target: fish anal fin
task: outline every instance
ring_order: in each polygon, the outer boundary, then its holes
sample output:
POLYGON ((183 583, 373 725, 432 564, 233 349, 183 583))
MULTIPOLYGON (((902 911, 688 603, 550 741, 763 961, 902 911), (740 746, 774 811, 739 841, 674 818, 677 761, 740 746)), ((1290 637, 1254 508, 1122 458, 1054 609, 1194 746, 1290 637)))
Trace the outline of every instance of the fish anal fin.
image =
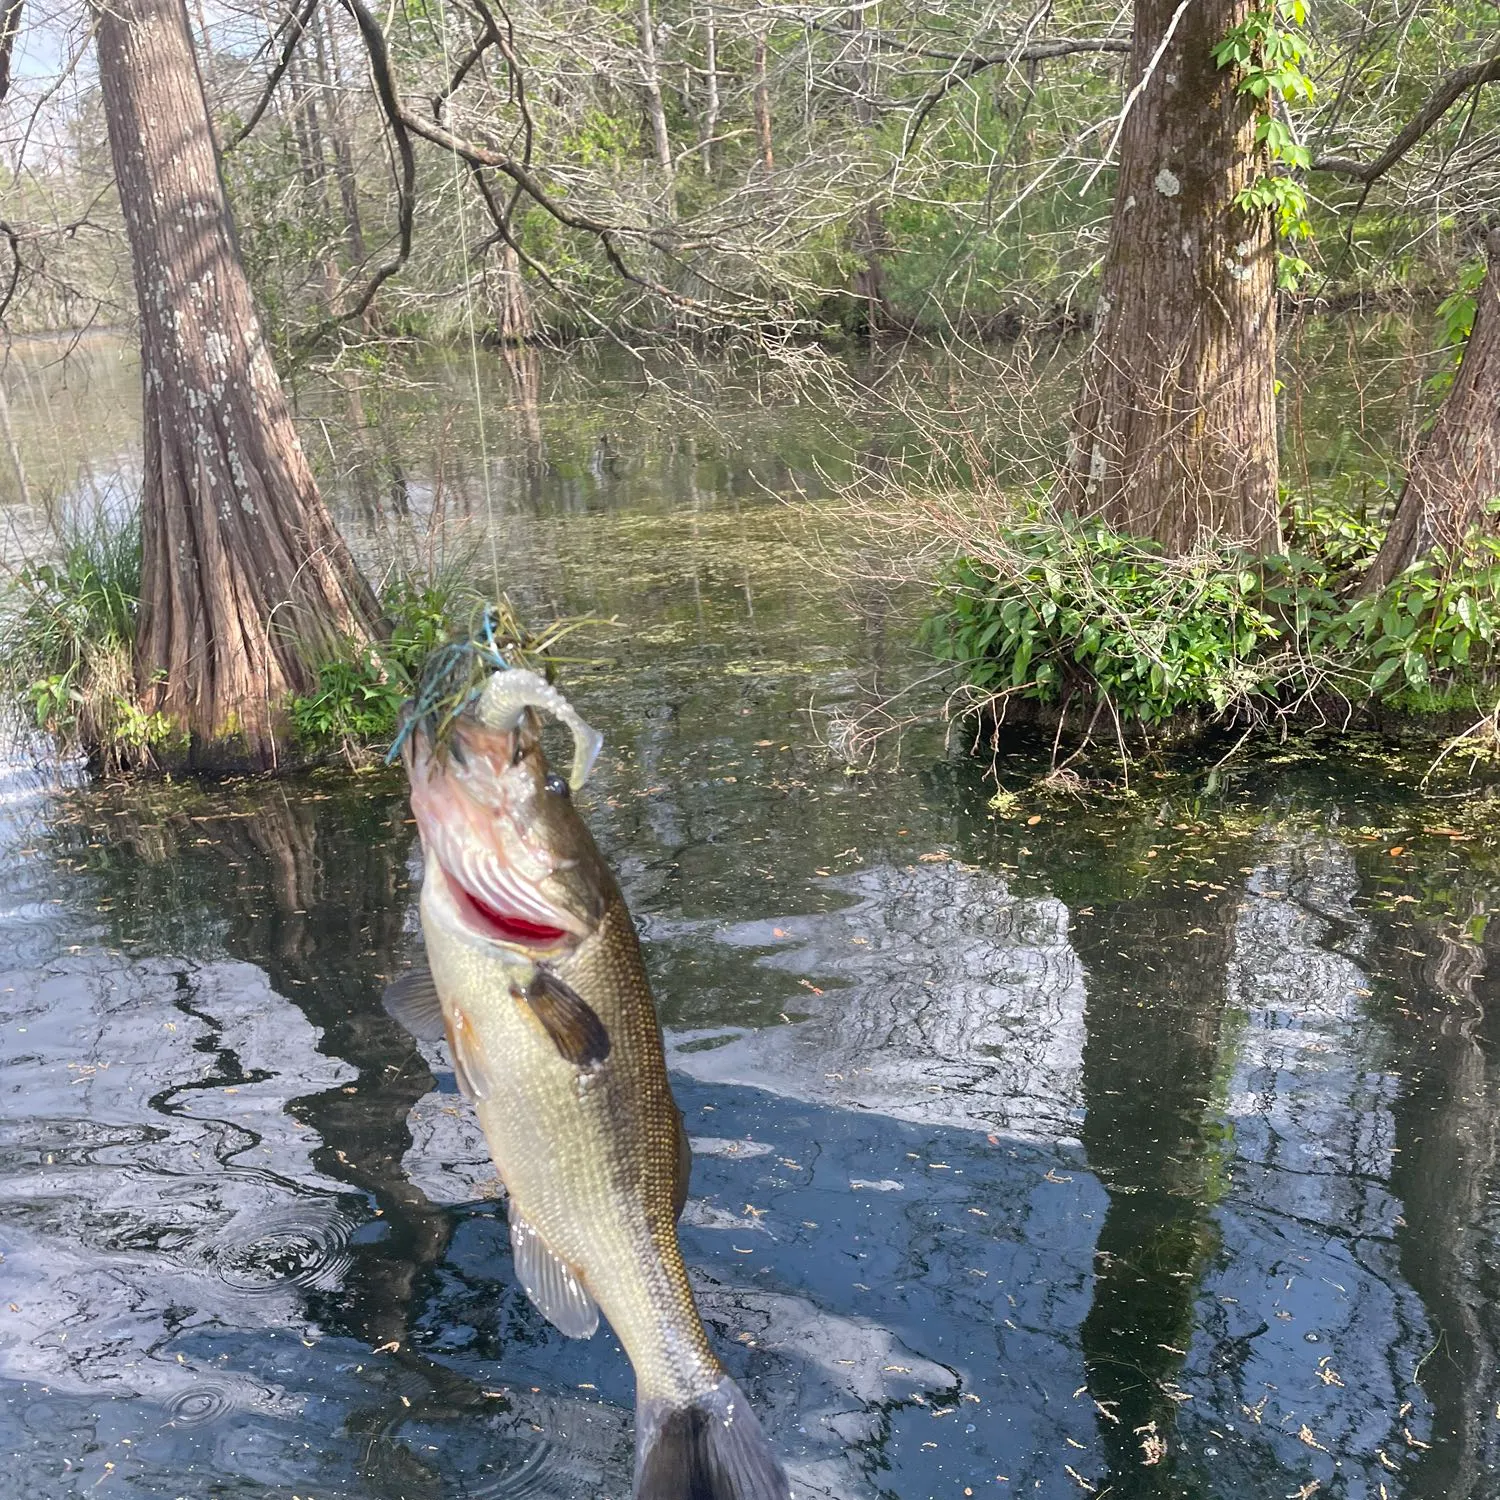
POLYGON ((472 1101, 478 1102, 490 1099, 499 1093, 498 1085, 472 1024, 463 1010, 454 1006, 448 1018, 447 1037, 454 1066, 455 1077, 461 1091, 472 1101))
POLYGON ((675 1156, 673 1189, 674 1217, 680 1219, 688 1198, 692 1165, 692 1154, 690 1141, 682 1113, 674 1105, 677 1121, 677 1147, 675 1156))
POLYGON ((431 969, 424 959, 391 982, 383 992, 382 1003, 387 1012, 415 1037, 424 1041, 441 1041, 446 1033, 446 1020, 431 969))
POLYGON ((534 977, 524 990, 514 991, 518 1001, 526 1006, 545 1029, 561 1056, 576 1067, 595 1068, 607 1058, 611 1049, 611 1040, 604 1024, 592 1007, 568 985, 544 966, 538 964, 534 977))
POLYGON ((576 1273, 554 1254, 512 1201, 510 1208, 510 1235, 517 1277, 532 1302, 560 1332, 571 1338, 589 1338, 597 1330, 599 1319, 598 1307, 583 1286, 576 1273))

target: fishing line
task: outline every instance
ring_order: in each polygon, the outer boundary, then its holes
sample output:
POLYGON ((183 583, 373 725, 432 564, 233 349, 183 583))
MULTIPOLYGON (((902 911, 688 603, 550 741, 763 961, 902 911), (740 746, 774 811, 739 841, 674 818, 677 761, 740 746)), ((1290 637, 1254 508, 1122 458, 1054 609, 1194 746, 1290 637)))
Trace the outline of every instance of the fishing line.
MULTIPOLYGON (((498 599, 501 593, 493 496, 478 351, 473 292, 465 262, 464 301, 468 334, 478 442, 480 451, 488 543, 492 574, 493 597, 498 599)), ((457 154, 452 154, 452 161, 462 252, 466 259, 469 241, 463 175, 457 154)), ((441 37, 445 70, 450 78, 453 72, 449 44, 449 8, 444 3, 441 8, 441 37)))

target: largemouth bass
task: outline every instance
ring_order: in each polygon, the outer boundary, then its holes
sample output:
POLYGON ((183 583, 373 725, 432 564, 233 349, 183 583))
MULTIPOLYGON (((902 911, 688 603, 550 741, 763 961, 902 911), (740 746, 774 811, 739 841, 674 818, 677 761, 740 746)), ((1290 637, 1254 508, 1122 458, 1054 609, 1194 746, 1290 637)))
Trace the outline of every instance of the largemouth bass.
POLYGON ((419 909, 429 964, 394 984, 387 1003, 418 1035, 446 1037, 460 1087, 472 1100, 507 1195, 516 1274, 532 1301, 565 1335, 588 1338, 605 1313, 637 1375, 635 1500, 788 1500, 789 1483, 745 1397, 713 1353, 692 1294, 675 1231, 691 1170, 687 1135, 670 1090, 659 1027, 632 920, 615 881, 571 800, 571 784, 550 769, 542 749, 537 708, 569 720, 575 736, 574 782, 582 781, 598 745, 553 689, 527 671, 499 672, 478 703, 450 723, 440 742, 430 726, 413 725, 403 747, 426 865, 419 909))

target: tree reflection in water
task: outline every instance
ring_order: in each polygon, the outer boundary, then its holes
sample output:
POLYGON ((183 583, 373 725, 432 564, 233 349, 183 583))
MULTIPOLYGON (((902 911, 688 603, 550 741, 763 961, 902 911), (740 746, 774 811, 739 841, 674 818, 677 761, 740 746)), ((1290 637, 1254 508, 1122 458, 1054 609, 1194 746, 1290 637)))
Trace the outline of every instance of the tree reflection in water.
POLYGON ((1098 1405, 1098 1434, 1109 1460, 1110 1482, 1122 1497, 1184 1494, 1176 1418, 1180 1390, 1177 1379, 1194 1334, 1199 1280, 1218 1243, 1211 1205, 1222 1193, 1228 1166, 1213 1119, 1228 975, 1235 937, 1237 858, 1232 849, 1204 874, 1228 888, 1220 900, 1188 910, 1179 891, 1155 886, 1075 919, 1070 937, 1086 968, 1088 1039, 1083 1051, 1084 1147, 1110 1198, 1097 1240, 1093 1303, 1080 1331, 1090 1394, 1098 1405))
POLYGON ((1460 881, 1446 919, 1414 918, 1399 907, 1374 917, 1374 949, 1385 978, 1380 1006, 1401 1054, 1401 1086, 1393 1108, 1396 1148, 1390 1185, 1402 1202, 1402 1221, 1397 1230, 1400 1272, 1422 1299, 1430 1325, 1427 1346, 1414 1362, 1417 1380, 1433 1407, 1431 1446, 1414 1454, 1423 1494, 1461 1500, 1500 1485, 1500 1319, 1496 1312, 1500 1283, 1492 1252, 1500 1237, 1497 1160, 1500 1156, 1500 1032, 1500 947, 1488 918, 1489 889, 1460 881))

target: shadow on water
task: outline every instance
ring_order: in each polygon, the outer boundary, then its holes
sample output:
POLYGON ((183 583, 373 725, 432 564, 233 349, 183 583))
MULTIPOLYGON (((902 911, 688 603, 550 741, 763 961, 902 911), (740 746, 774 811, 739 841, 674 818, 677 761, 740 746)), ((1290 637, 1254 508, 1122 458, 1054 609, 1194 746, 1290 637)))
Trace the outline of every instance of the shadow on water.
MULTIPOLYGON (((1111 1496, 1158 1500, 1490 1500, 1500 1489, 1496 995, 1499 798, 1454 780, 1419 791, 1419 769, 1377 747, 1342 745, 1334 758, 1264 750, 1206 786, 1187 771, 1143 769, 1131 790, 1051 801, 1028 789, 1029 762, 1000 763, 1020 805, 1000 817, 979 771, 928 733, 908 736, 900 763, 857 775, 822 753, 815 710, 859 704, 912 668, 904 615, 881 595, 848 604, 807 572, 803 543, 816 503, 778 504, 766 490, 815 490, 827 417, 804 407, 680 431, 652 413, 652 392, 544 364, 502 376, 506 416, 487 455, 462 414, 460 372, 439 362, 404 391, 334 390, 326 410, 358 435, 350 472, 330 477, 343 517, 378 530, 447 509, 482 520, 526 609, 615 613, 629 624, 568 687, 608 744, 585 809, 639 919, 696 1159, 683 1243, 717 1347, 765 1417, 804 1494, 864 1500, 1111 1496)), ((399 780, 382 774, 212 788, 57 789, 14 775, 0 784, 0 1390, 0 1491, 31 1496, 441 1497, 508 1495, 624 1500, 631 1468, 631 1371, 608 1331, 581 1345, 558 1336, 516 1290, 489 1159, 441 1051, 413 1042, 380 1009, 379 992, 415 943, 412 838, 399 780)), ((110 421, 88 461, 103 474, 127 424, 110 421)), ((850 446, 868 463, 900 442, 863 433, 850 446)))

